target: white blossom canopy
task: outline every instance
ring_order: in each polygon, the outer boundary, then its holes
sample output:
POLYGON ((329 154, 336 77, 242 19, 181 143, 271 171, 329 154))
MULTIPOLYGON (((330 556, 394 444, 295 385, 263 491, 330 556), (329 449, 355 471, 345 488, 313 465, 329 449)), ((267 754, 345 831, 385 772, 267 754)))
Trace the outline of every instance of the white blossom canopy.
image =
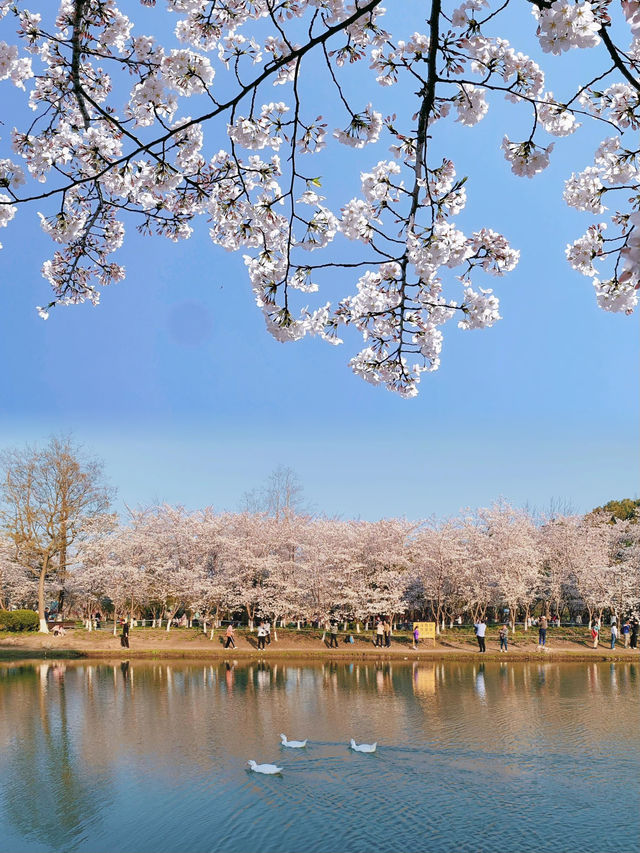
POLYGON ((53 288, 52 302, 38 310, 45 319, 55 305, 99 300, 100 288, 124 278, 125 270, 110 257, 123 243, 126 223, 133 222, 142 234, 156 232, 175 241, 190 237, 198 217, 206 218, 212 242, 230 251, 242 251, 254 294, 270 332, 281 342, 313 334, 337 345, 344 326, 359 330, 366 346, 349 361, 356 375, 406 396, 415 396, 421 373, 439 368, 443 326, 456 317, 461 329, 486 328, 499 320, 499 303, 485 277, 500 277, 517 266, 518 253, 503 236, 482 223, 466 234, 455 223, 472 184, 441 151, 455 126, 474 127, 487 113, 491 99, 502 98, 529 111, 531 129, 520 139, 507 128, 501 148, 514 174, 532 177, 547 167, 554 143, 548 137, 566 137, 587 121, 599 123, 605 135, 590 166, 567 177, 565 203, 597 218, 567 250, 569 264, 592 279, 602 309, 632 313, 640 284, 640 0, 532 1, 529 5, 542 56, 589 49, 591 72, 576 89, 557 95, 547 90, 544 67, 499 35, 509 0, 491 6, 486 0, 426 3, 414 31, 415 8, 387 12, 377 0, 166 0, 176 26, 168 39, 163 9, 139 9, 141 30, 110 0, 62 0, 57 10, 29 11, 21 0, 0 0, 0 75, 26 93, 0 149, 0 226, 6 226, 22 207, 35 209, 43 229, 59 247, 41 269, 53 288), (321 194, 320 168, 329 169, 341 145, 362 150, 361 194, 331 206, 321 194), (338 267, 349 291, 336 302, 308 302, 338 267), (397 103, 413 105, 406 115, 384 115, 388 86, 402 90, 397 103), (367 148, 386 142, 386 155, 367 157, 367 148), (158 30, 164 41, 143 33, 158 30), (330 127, 334 114, 345 118, 330 127))

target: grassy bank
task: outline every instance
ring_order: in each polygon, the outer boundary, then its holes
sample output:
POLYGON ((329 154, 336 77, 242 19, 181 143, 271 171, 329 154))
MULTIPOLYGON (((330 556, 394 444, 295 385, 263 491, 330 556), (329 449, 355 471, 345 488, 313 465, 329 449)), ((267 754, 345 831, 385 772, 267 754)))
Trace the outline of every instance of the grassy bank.
POLYGON ((458 626, 443 633, 435 642, 422 641, 414 651, 410 632, 398 632, 393 635, 390 649, 374 647, 372 633, 351 633, 354 643, 345 642, 347 634, 340 632, 338 649, 328 647, 328 637, 322 642, 323 631, 314 628, 292 629, 277 629, 277 636, 263 652, 257 649, 257 635, 245 629, 236 630, 236 650, 224 650, 224 631, 217 630, 212 639, 199 629, 173 628, 168 633, 165 629, 133 628, 130 635, 130 649, 122 648, 119 637, 104 629, 89 632, 80 627, 67 631, 64 637, 34 633, 17 633, 0 632, 0 659, 50 658, 138 658, 213 659, 262 657, 266 658, 356 659, 452 659, 481 658, 487 660, 541 660, 630 661, 639 659, 638 650, 624 649, 619 643, 613 651, 605 641, 595 651, 586 627, 551 628, 547 631, 547 646, 542 651, 537 644, 537 630, 517 631, 509 636, 509 650, 506 654, 499 651, 498 626, 488 627, 486 642, 487 652, 480 656, 472 627, 458 626))

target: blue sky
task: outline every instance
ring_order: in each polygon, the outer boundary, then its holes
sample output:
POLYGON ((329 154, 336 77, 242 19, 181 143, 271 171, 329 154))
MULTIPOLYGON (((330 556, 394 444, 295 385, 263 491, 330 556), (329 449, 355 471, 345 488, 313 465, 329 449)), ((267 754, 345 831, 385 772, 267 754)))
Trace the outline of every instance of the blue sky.
MULTIPOLYGON (((197 223, 194 238, 180 245, 136 236, 132 225, 119 259, 127 266, 127 280, 103 292, 101 305, 56 309, 45 323, 33 309, 51 298, 39 268, 52 249, 36 223, 35 209, 23 211, 0 236, 1 354, 4 366, 0 387, 0 446, 45 441, 52 432, 70 431, 89 451, 104 459, 108 478, 118 489, 118 508, 164 500, 193 507, 237 508, 244 492, 260 484, 278 463, 293 467, 303 484, 308 501, 317 511, 349 517, 449 515, 466 506, 486 505, 501 495, 514 503, 543 507, 559 497, 583 512, 609 499, 636 495, 638 405, 635 380, 638 352, 636 319, 599 311, 589 280, 570 270, 564 258, 565 244, 580 235, 591 220, 562 205, 563 178, 588 165, 601 134, 591 129, 568 140, 558 140, 550 168, 532 181, 511 175, 499 149, 505 131, 514 139, 527 122, 522 114, 499 102, 476 129, 447 125, 440 151, 455 159, 459 174, 468 174, 469 203, 459 222, 466 231, 486 225, 504 233, 521 252, 520 265, 508 277, 477 283, 495 288, 504 318, 491 330, 464 332, 446 326, 441 370, 423 378, 418 398, 404 401, 353 376, 346 363, 359 347, 355 332, 337 349, 313 339, 282 345, 271 339, 255 306, 241 256, 228 254, 210 242, 205 221, 197 223)), ((328 199, 344 202, 358 192, 358 172, 386 156, 386 143, 360 153, 345 149, 321 162, 328 199)), ((337 272, 330 295, 353 292, 354 276, 337 272)), ((527 18, 520 43, 530 49, 532 25, 527 18)), ((584 55, 570 58, 570 75, 580 72, 584 55)), ((308 87, 307 97, 321 101, 323 94, 308 87)))

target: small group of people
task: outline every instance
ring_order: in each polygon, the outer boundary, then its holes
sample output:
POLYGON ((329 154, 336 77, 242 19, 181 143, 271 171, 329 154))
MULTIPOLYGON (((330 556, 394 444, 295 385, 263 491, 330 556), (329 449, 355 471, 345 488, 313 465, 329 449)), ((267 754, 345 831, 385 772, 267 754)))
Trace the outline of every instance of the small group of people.
MULTIPOLYGON (((271 644, 271 625, 269 621, 260 621, 257 631, 257 646, 258 650, 264 650, 266 644, 271 644)), ((234 623, 229 623, 226 629, 225 636, 224 648, 227 649, 231 648, 236 650, 235 635, 235 630, 234 623)))
POLYGON ((382 647, 389 648, 391 645, 391 623, 387 618, 378 616, 375 623, 373 642, 374 646, 382 648, 382 647))
MULTIPOLYGON (((338 620, 332 618, 329 623, 328 629, 329 643, 328 648, 338 648, 338 633, 339 627, 338 620)), ((344 638, 344 644, 353 644, 354 640, 351 633, 347 633, 344 638)), ((323 635, 323 640, 324 642, 327 631, 323 635)))
MULTIPOLYGON (((635 616, 624 621, 619 632, 617 616, 613 615, 611 619, 610 632, 610 648, 615 649, 620 633, 624 642, 624 648, 630 648, 634 649, 638 648, 638 635, 640 624, 638 618, 635 616)), ((594 649, 598 648, 602 626, 600 620, 596 619, 592 624, 590 633, 594 649)))
POLYGON ((271 625, 269 621, 260 621, 257 632, 257 646, 258 650, 264 650, 266 645, 271 645, 271 625))
MULTIPOLYGON (((486 650, 486 637, 487 623, 482 615, 474 625, 474 629, 480 652, 485 654, 486 650)), ((500 628, 498 633, 500 646, 499 650, 502 654, 508 652, 508 625, 504 622, 500 628)))

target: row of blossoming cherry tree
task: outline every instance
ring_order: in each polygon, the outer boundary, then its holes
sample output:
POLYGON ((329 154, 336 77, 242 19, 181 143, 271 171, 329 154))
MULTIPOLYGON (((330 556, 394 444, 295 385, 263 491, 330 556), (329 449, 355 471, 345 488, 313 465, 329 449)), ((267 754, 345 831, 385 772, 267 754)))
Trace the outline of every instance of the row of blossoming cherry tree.
MULTIPOLYGON (((460 616, 466 621, 488 613, 499 615, 508 607, 511 619, 525 620, 542 611, 568 617, 602 618, 604 611, 625 615, 640 609, 640 525, 632 520, 612 522, 608 515, 557 516, 541 520, 502 501, 486 509, 465 512, 454 518, 416 522, 393 518, 372 522, 311 517, 285 508, 275 516, 265 512, 217 513, 210 509, 195 511, 164 505, 132 512, 126 525, 110 514, 95 519, 70 559, 64 579, 56 574, 54 563, 48 581, 48 598, 57 597, 63 585, 67 610, 88 616, 98 610, 113 609, 115 617, 146 618, 169 629, 176 614, 186 613, 190 620, 197 613, 205 631, 229 617, 245 621, 252 627, 259 617, 280 625, 337 618, 365 625, 378 614, 434 619, 440 631, 460 616)), ((32 605, 36 599, 38 566, 29 568, 14 559, 8 543, 4 541, 0 590, 3 606, 32 605)))

